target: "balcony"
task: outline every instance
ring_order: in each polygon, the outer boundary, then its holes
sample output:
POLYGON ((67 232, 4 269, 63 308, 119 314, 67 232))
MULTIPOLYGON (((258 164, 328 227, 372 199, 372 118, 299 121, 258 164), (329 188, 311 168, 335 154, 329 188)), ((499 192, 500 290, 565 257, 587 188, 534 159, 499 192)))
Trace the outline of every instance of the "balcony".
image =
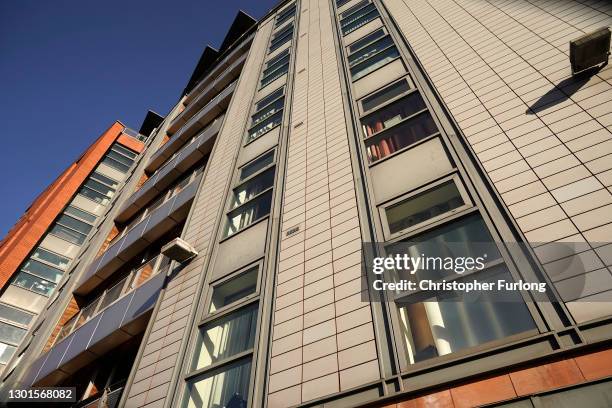
POLYGON ((114 240, 104 254, 93 260, 78 284, 75 293, 81 295, 87 294, 127 262, 166 233, 186 219, 193 199, 199 186, 202 172, 195 172, 193 176, 186 180, 186 185, 179 185, 174 189, 172 194, 165 196, 131 225, 123 231, 126 231, 114 240))
POLYGON ((237 80, 229 84, 194 115, 189 118, 186 122, 176 121, 171 124, 168 132, 171 133, 172 129, 176 129, 176 133, 174 133, 172 137, 188 139, 197 133, 199 130, 208 125, 211 120, 225 111, 229 105, 232 96, 237 84, 237 80))
POLYGON ((213 81, 209 82, 185 108, 185 109, 176 116, 171 123, 168 129, 168 133, 174 133, 201 109, 213 100, 214 96, 222 92, 227 86, 238 78, 246 60, 248 54, 241 54, 239 58, 226 68, 224 72, 213 81))
MULTIPOLYGON (((154 153, 147 164, 146 171, 150 173, 155 172, 185 144, 189 139, 185 137, 182 138, 174 136, 154 153)), ((202 140, 214 140, 220 129, 223 122, 224 115, 223 114, 215 118, 196 138, 202 138, 202 140)), ((203 155, 209 152, 207 151, 202 151, 203 155)), ((212 144, 209 149, 212 150, 212 144)))
POLYGON ((225 70, 243 55, 246 55, 254 38, 254 34, 252 34, 234 48, 203 78, 197 83, 193 89, 185 98, 184 103, 186 106, 190 104, 200 96, 200 94, 207 90, 210 83, 216 81, 217 78, 223 75, 225 70))
POLYGON ((149 315, 165 282, 170 262, 165 256, 160 255, 133 271, 115 285, 106 290, 62 327, 56 343, 33 363, 24 380, 28 387, 34 384, 42 386, 57 384, 80 369, 124 342, 144 331, 148 322, 149 315))
POLYGON ((167 162, 152 175, 141 187, 128 198, 115 218, 115 221, 124 223, 145 207, 152 199, 167 189, 174 182, 180 177, 192 166, 212 151, 221 122, 222 118, 215 121, 216 125, 208 128, 190 141, 187 145, 183 146, 180 152, 171 160, 167 162))

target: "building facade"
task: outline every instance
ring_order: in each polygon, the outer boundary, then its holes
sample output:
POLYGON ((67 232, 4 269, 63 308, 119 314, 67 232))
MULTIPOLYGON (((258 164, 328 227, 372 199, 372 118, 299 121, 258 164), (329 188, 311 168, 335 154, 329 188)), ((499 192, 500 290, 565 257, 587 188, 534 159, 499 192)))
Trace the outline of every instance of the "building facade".
POLYGON ((612 5, 607 1, 412 0, 284 0, 259 21, 239 12, 219 49, 206 47, 177 105, 153 128, 141 161, 55 299, 31 329, 3 375, 2 392, 20 386, 75 386, 80 406, 170 407, 356 407, 588 406, 605 407, 612 405, 612 103, 612 69, 606 65, 572 76, 567 42, 612 24, 612 5), (417 253, 451 242, 460 243, 462 256, 477 252, 474 242, 496 243, 484 270, 470 274, 469 278, 544 282, 551 288, 543 298, 523 290, 507 303, 488 298, 467 304, 446 293, 430 298, 409 294, 398 299, 376 298, 362 267, 365 251, 384 252, 398 243, 417 253))
POLYGON ((36 199, 3 240, 0 246, 0 325, 2 329, 0 365, 2 370, 13 354, 38 314, 44 310, 59 283, 66 280, 65 274, 77 260, 82 248, 86 247, 98 224, 122 184, 129 175, 133 163, 144 147, 142 141, 117 121, 103 134, 36 199))

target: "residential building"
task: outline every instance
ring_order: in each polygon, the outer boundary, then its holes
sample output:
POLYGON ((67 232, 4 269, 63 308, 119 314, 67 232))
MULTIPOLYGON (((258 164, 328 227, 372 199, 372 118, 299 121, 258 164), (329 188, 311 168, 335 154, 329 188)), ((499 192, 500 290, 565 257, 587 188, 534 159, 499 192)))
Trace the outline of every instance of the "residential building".
MULTIPOLYGON (((461 407, 610 406, 612 365, 612 67, 601 66, 573 75, 568 42, 612 24, 612 4, 602 0, 534 2, 526 0, 287 0, 257 21, 240 11, 219 48, 206 47, 176 105, 152 131, 139 163, 56 299, 29 332, 3 376, 1 392, 20 386, 75 386, 80 406, 173 407, 461 407), (396 244, 408 245, 411 252, 438 251, 448 243, 461 244, 460 256, 477 255, 476 243, 494 243, 484 270, 465 275, 465 279, 534 281, 550 285, 543 298, 524 290, 503 302, 490 297, 467 303, 446 291, 432 297, 408 294, 398 299, 376 298, 362 268, 366 250, 383 253, 396 244)), ((588 38, 607 38, 605 29, 588 38)))
POLYGON ((132 166, 144 148, 141 135, 137 135, 118 121, 110 127, 34 201, 0 244, 0 334, 0 368, 3 368, 21 342, 36 316, 42 312, 59 284, 68 280, 66 273, 77 261, 82 249, 88 245, 89 241, 117 192, 129 176, 132 166))

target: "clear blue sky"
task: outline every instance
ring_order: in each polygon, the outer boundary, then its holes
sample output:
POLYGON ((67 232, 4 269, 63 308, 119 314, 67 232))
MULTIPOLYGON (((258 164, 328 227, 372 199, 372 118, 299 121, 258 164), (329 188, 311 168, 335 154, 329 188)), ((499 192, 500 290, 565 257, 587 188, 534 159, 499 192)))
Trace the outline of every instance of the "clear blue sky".
POLYGON ((185 1, 134 0, 122 1, 10 0, 0 2, 0 119, 2 134, 0 142, 0 195, 0 237, 4 236, 36 196, 99 135, 117 119, 137 130, 148 108, 164 115, 175 104, 206 44, 218 47, 239 8, 260 19, 278 0, 197 0, 185 1))

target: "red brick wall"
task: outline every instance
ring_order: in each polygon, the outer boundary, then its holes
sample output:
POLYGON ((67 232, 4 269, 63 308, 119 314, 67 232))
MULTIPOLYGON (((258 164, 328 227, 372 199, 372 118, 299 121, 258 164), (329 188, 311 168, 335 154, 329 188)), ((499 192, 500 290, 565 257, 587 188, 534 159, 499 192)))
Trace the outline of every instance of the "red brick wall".
POLYGON ((382 408, 417 408, 426 407, 449 408, 465 408, 509 400, 515 398, 607 377, 612 375, 612 349, 607 349, 574 357, 562 359, 548 363, 518 370, 514 370, 504 374, 473 381, 463 385, 451 387, 434 393, 409 398, 405 400, 386 404, 382 408))
POLYGON ((119 138, 124 127, 121 123, 116 122, 101 135, 85 152, 76 162, 71 164, 42 194, 36 198, 31 206, 2 241, 0 245, 0 286, 4 286, 12 275, 45 233, 53 221, 65 206, 114 141, 119 138))

